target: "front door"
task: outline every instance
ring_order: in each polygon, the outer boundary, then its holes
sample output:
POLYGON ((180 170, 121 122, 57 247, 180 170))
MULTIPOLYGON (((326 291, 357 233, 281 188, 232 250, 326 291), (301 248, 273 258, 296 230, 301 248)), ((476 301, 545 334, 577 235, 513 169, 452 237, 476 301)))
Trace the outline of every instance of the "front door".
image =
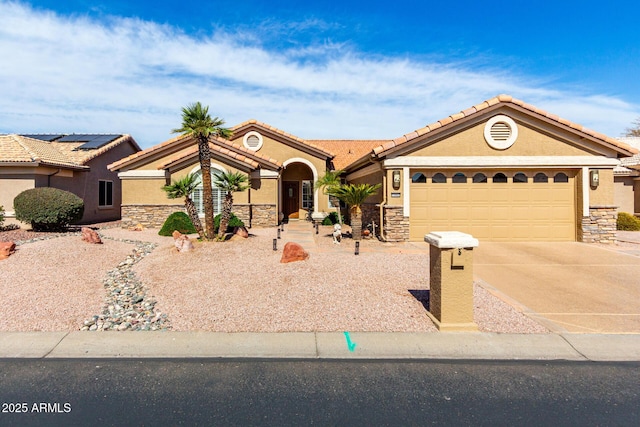
POLYGON ((290 218, 298 218, 299 206, 299 183, 296 181, 286 181, 282 183, 284 192, 283 197, 283 211, 285 220, 289 218, 291 214, 295 214, 290 218))

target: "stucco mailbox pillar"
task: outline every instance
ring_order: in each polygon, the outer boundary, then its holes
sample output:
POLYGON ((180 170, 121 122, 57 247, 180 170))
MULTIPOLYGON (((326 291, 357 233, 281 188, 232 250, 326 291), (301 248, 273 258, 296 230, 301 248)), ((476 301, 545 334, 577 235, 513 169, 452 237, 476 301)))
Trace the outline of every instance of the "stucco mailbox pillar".
POLYGON ((432 232, 425 236, 425 241, 430 244, 430 277, 429 316, 439 330, 444 331, 478 331, 473 316, 473 248, 479 245, 479 241, 468 234, 455 231, 446 231, 444 232, 432 232))

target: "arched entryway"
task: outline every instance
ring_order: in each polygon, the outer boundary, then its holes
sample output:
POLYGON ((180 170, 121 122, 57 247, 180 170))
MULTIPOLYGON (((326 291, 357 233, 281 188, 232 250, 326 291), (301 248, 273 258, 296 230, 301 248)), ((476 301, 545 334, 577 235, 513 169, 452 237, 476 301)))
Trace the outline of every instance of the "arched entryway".
POLYGON ((283 163, 284 168, 281 175, 280 188, 280 201, 281 211, 284 221, 291 219, 305 219, 308 213, 312 213, 316 211, 318 200, 314 185, 318 178, 316 169, 311 162, 305 159, 291 159, 283 163))

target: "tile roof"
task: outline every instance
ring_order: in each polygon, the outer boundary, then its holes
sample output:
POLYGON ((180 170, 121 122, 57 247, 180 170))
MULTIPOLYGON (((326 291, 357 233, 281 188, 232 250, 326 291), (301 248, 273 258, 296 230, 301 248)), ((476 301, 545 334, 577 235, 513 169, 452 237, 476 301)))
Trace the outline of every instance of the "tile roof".
POLYGON ((418 137, 429 133, 449 124, 474 115, 488 108, 498 104, 512 104, 536 114, 559 123, 579 132, 583 133, 626 152, 637 153, 636 149, 620 141, 589 129, 553 114, 547 112, 543 110, 507 95, 502 94, 455 114, 449 116, 415 131, 378 146, 372 150, 375 155, 382 155, 387 151, 411 141, 418 137))
POLYGON ((85 142, 66 142, 46 141, 15 134, 9 135, 0 135, 0 163, 36 163, 42 165, 80 169, 85 169, 89 161, 126 141, 130 141, 135 147, 139 148, 136 142, 128 135, 123 135, 115 140, 96 149, 87 149, 77 150, 85 142))
MULTIPOLYGON (((244 157, 256 163, 256 167, 260 163, 269 165, 275 169, 282 167, 282 163, 275 159, 257 152, 250 150, 245 147, 222 138, 215 137, 210 139, 210 146, 213 151, 228 155, 233 158, 239 159, 240 157, 244 157)), ((135 163, 136 160, 141 160, 154 154, 160 152, 164 149, 179 142, 185 142, 192 137, 184 135, 178 136, 149 148, 130 155, 107 166, 111 170, 115 170, 123 166, 135 163)), ((161 168, 174 162, 181 158, 187 157, 192 154, 192 150, 189 150, 187 155, 174 157, 166 162, 161 168)), ((194 149, 196 153, 198 149, 194 140, 194 149)))
POLYGON ((297 142, 315 149, 321 151, 329 157, 333 157, 334 153, 328 151, 323 147, 311 142, 310 140, 306 140, 281 130, 263 122, 258 121, 254 119, 251 119, 246 121, 231 128, 231 130, 235 132, 240 129, 248 126, 255 125, 263 128, 297 142))
MULTIPOLYGON (((212 152, 217 152, 224 156, 235 160, 241 163, 244 163, 253 169, 259 168, 259 163, 256 161, 251 159, 244 155, 231 150, 223 146, 213 143, 209 143, 209 146, 212 152)), ((173 163, 190 158, 191 157, 198 154, 199 149, 197 145, 194 145, 187 151, 171 158, 165 163, 158 167, 158 169, 164 169, 173 163)))
POLYGON ((323 147, 327 151, 334 153, 333 163, 335 170, 342 170, 355 161, 361 158, 368 153, 371 153, 374 148, 388 142, 388 140, 308 140, 307 142, 312 143, 317 146, 323 147))
MULTIPOLYGON (((621 166, 615 169, 614 168, 614 173, 620 173, 624 172, 629 171, 629 168, 640 169, 640 154, 637 153, 632 156, 628 157, 621 158, 620 161, 621 166)), ((617 139, 619 140, 639 150, 640 150, 640 137, 621 137, 617 139)))

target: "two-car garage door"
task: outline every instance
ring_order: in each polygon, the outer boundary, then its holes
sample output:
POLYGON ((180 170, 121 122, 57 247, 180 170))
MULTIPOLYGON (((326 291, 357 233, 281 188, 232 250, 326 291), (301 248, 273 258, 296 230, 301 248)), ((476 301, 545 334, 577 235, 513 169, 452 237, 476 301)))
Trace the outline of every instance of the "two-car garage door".
POLYGON ((453 230, 468 233, 477 238, 492 241, 576 241, 575 178, 576 172, 571 170, 529 171, 457 171, 411 170, 410 197, 410 240, 422 241, 427 232, 453 230))

